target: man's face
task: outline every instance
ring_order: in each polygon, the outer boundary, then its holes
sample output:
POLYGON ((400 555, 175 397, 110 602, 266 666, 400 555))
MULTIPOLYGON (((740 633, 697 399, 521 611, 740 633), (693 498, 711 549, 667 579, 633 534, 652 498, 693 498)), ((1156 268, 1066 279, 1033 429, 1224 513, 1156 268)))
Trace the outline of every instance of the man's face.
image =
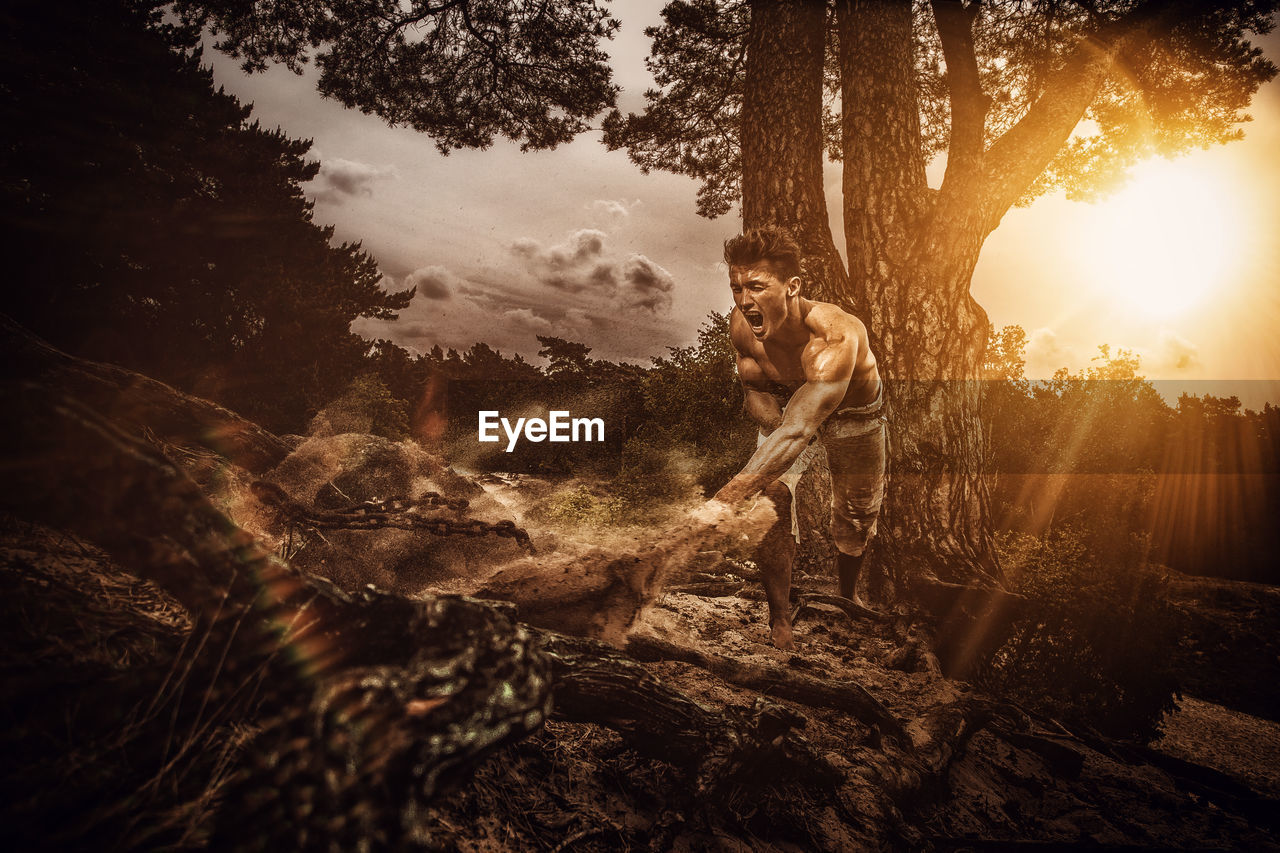
POLYGON ((756 264, 743 266, 731 266, 729 272, 730 284, 737 309, 747 321, 755 338, 762 341, 782 327, 788 316, 788 297, 798 293, 800 278, 781 279, 769 261, 762 261, 756 264))

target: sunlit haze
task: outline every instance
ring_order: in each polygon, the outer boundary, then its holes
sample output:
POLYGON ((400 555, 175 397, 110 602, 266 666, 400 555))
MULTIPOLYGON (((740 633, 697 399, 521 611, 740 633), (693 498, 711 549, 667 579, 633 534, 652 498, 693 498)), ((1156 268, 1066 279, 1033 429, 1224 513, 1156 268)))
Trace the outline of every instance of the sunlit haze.
POLYGON ((1203 303, 1233 285, 1239 266, 1241 218, 1240 201, 1229 196, 1230 189, 1193 165, 1160 159, 1140 164, 1124 188, 1099 206, 1098 215, 1088 224, 1090 252, 1081 252, 1078 262, 1083 279, 1106 296, 1142 315, 1166 320, 1203 307, 1203 303))

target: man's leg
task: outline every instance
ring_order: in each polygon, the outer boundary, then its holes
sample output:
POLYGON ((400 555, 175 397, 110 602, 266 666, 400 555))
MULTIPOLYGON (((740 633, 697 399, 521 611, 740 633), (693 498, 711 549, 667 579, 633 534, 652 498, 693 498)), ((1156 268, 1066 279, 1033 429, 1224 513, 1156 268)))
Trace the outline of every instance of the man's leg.
POLYGON ((825 435, 832 486, 832 511, 830 531, 838 552, 837 566, 840 595, 860 604, 856 591, 864 563, 866 549, 874 533, 886 486, 887 446, 884 420, 877 419, 859 423, 838 424, 825 435))
POLYGON ((757 550, 757 559, 769 607, 770 629, 773 645, 780 649, 794 650, 790 612, 790 593, 792 569, 796 547, 791 528, 791 493, 783 483, 776 481, 764 490, 764 495, 773 501, 778 519, 768 532, 757 550))
POLYGON ((840 595, 857 603, 862 603, 857 596, 856 589, 865 556, 865 551, 855 556, 837 551, 837 564, 839 579, 839 587, 840 595))

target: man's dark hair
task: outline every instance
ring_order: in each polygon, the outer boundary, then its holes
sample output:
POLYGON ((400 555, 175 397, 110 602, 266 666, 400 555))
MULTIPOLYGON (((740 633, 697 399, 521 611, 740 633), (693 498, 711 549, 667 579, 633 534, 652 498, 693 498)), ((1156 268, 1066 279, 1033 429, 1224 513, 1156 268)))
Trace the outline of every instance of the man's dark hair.
POLYGON ((800 258, 802 253, 798 244, 788 231, 776 226, 767 226, 761 228, 751 229, 726 241, 724 245, 724 261, 731 266, 751 266, 767 260, 772 264, 777 275, 784 280, 801 274, 800 258))

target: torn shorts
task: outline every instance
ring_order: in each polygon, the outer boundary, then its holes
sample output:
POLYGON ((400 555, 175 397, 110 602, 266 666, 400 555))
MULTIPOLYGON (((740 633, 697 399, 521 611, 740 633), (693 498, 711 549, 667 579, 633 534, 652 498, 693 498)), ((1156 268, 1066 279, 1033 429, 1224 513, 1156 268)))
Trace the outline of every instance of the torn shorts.
MULTIPOLYGON (((883 406, 883 381, 874 402, 864 406, 843 408, 830 415, 819 429, 818 435, 827 451, 832 487, 830 533, 839 551, 852 556, 862 554, 875 531, 887 484, 889 445, 887 418, 881 413, 883 406)), ((791 532, 798 544, 799 530, 795 499, 795 487, 817 451, 815 444, 810 444, 778 480, 787 487, 791 495, 791 532)), ((765 437, 761 432, 756 445, 763 443, 765 437)))

